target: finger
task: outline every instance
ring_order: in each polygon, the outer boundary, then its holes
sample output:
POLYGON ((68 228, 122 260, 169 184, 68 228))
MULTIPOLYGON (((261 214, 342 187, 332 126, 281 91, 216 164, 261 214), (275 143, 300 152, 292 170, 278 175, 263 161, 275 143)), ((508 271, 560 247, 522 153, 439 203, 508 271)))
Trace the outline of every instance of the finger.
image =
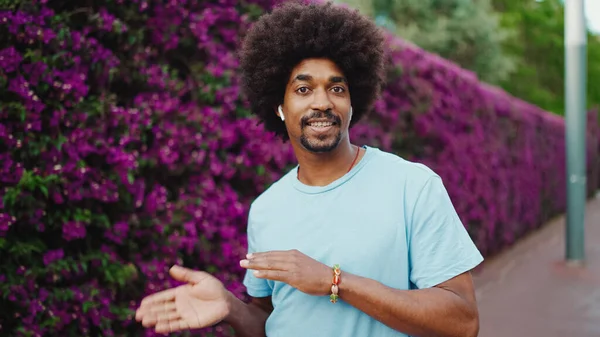
POLYGON ((189 326, 184 320, 180 319, 176 319, 178 320, 162 321, 160 322, 156 325, 155 330, 158 333, 166 333, 180 331, 189 329, 189 326))
POLYGON ((148 305, 141 306, 136 310, 136 314, 135 317, 138 322, 143 320, 145 316, 150 315, 151 313, 152 304, 148 305))
POLYGON ((248 258, 241 261, 248 261, 243 264, 253 264, 256 266, 261 266, 267 269, 279 269, 274 267, 275 265, 284 266, 281 264, 289 264, 292 260, 293 262, 294 254, 292 251, 271 251, 267 252, 255 253, 249 254, 248 258), (268 267, 273 264, 272 268, 268 267))
POLYGON ((159 321, 170 320, 178 318, 178 314, 176 310, 176 305, 174 301, 159 303, 154 303, 151 305, 147 305, 144 309, 136 311, 136 319, 143 322, 143 326, 145 324, 150 326, 154 325, 159 321))
POLYGON ((148 328, 155 326, 158 322, 157 316, 153 314, 147 313, 143 318, 141 322, 143 327, 148 328))
POLYGON ((139 307, 136 311, 135 317, 136 321, 140 322, 143 318, 145 314, 145 310, 141 310, 139 307))
POLYGON ((151 308, 150 313, 158 322, 163 321, 167 321, 174 320, 180 318, 179 314, 177 311, 175 302, 167 302, 163 304, 155 306, 156 307, 151 308))
POLYGON ((160 311, 157 307, 159 307, 162 305, 159 303, 155 303, 151 304, 146 304, 142 306, 139 307, 136 311, 135 317, 137 321, 142 321, 146 316, 155 314, 155 312, 160 311))
POLYGON ((182 282, 196 284, 202 282, 205 278, 209 276, 209 274, 201 271, 197 271, 193 270, 183 267, 175 265, 171 268, 169 272, 172 277, 177 280, 182 282))
POLYGON ((174 300, 177 289, 178 288, 171 288, 173 289, 168 289, 148 296, 143 299, 140 305, 140 309, 146 306, 150 306, 156 303, 158 303, 170 301, 174 300))
POLYGON ((151 313, 158 315, 164 313, 177 310, 176 309, 176 305, 174 301, 170 301, 168 302, 158 303, 150 308, 149 307, 151 313))
POLYGON ((249 259, 262 258, 266 257, 276 259, 285 259, 289 258, 290 255, 295 253, 295 250, 273 250, 273 251, 249 253, 246 257, 249 259))
POLYGON ((244 260, 240 261, 240 266, 247 269, 258 270, 275 270, 286 271, 290 269, 291 265, 288 261, 282 260, 276 260, 265 257, 261 258, 248 260, 244 260))
POLYGON ((256 270, 253 272, 256 277, 259 278, 267 279, 275 281, 280 281, 286 283, 287 283, 288 279, 289 273, 284 271, 278 270, 256 270))
POLYGON ((159 314, 156 314, 156 319, 158 325, 159 323, 167 321, 165 322, 181 319, 181 317, 177 311, 172 311, 168 312, 163 312, 159 314))

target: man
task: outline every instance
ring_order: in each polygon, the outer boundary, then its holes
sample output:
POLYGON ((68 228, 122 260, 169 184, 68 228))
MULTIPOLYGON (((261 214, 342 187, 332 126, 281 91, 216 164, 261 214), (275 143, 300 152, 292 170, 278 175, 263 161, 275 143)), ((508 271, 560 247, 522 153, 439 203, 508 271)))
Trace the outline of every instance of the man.
POLYGON ((254 201, 249 212, 248 235, 249 254, 239 264, 247 270, 244 282, 252 301, 247 304, 235 298, 214 276, 174 266, 170 275, 188 284, 148 296, 142 303, 135 317, 145 326, 166 332, 207 327, 223 321, 229 323, 239 336, 377 336, 449 336, 472 337, 478 335, 478 314, 470 270, 483 260, 459 219, 439 176, 424 166, 368 146, 359 147, 350 142, 348 131, 371 107, 381 87, 384 67, 383 37, 371 21, 355 12, 327 4, 311 5, 287 4, 262 17, 247 35, 241 54, 241 66, 245 89, 254 111, 270 130, 290 141, 299 164, 254 201))

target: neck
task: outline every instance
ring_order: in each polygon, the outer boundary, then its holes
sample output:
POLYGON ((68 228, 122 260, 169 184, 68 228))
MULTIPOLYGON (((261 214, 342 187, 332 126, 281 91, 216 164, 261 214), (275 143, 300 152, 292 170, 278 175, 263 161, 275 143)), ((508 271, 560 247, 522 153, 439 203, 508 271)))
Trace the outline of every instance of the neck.
POLYGON ((351 144, 347 139, 341 142, 335 150, 325 153, 315 153, 308 151, 300 145, 293 145, 299 165, 298 179, 304 184, 312 186, 325 186, 338 179, 347 173, 351 167, 357 164, 361 156, 357 157, 357 152, 361 149, 351 144))

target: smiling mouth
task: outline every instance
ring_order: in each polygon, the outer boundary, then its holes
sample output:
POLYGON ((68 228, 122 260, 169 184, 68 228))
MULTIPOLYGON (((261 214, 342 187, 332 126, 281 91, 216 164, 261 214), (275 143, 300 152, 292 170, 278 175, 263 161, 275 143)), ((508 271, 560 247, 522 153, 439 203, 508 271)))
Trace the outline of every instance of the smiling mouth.
POLYGON ((336 124, 335 122, 310 122, 306 124, 311 127, 322 128, 328 127, 332 126, 336 124))
POLYGON ((301 120, 301 128, 303 129, 307 128, 314 133, 325 133, 330 131, 341 126, 342 122, 339 116, 335 115, 331 110, 328 110, 323 112, 313 111, 310 115, 304 116, 301 120))

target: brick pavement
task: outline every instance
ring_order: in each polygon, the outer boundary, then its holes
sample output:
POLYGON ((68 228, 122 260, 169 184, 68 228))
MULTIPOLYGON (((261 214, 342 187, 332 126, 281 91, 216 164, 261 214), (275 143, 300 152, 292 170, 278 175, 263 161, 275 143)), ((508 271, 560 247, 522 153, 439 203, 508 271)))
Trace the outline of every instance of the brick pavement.
POLYGON ((479 337, 600 337, 600 195, 587 203, 585 230, 586 260, 583 266, 567 266, 564 260, 565 247, 564 243, 565 221, 564 215, 555 219, 534 233, 523 239, 507 251, 487 260, 480 271, 474 272, 474 278, 479 306, 481 326, 479 337))

